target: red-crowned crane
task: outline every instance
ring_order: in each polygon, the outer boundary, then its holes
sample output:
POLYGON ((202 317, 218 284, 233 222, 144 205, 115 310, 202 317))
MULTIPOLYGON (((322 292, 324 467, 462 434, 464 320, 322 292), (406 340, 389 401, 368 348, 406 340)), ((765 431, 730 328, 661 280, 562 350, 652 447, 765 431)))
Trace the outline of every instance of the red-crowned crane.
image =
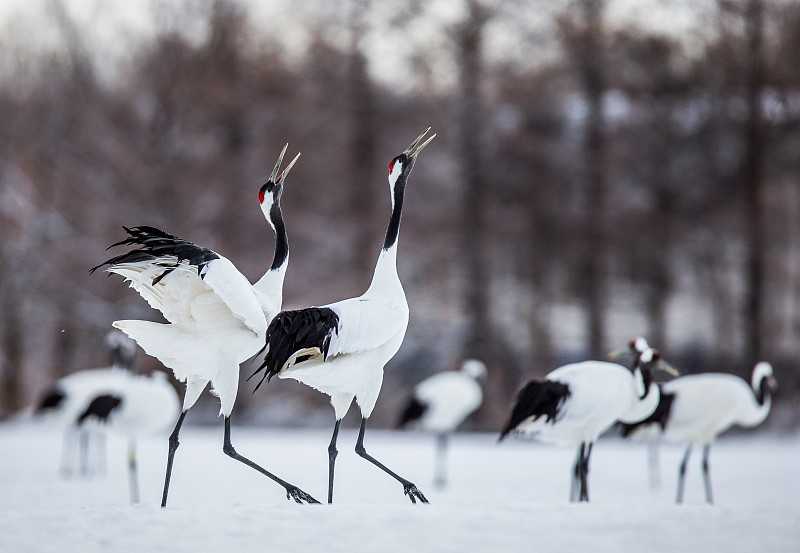
POLYGON ((179 444, 178 436, 186 415, 207 385, 211 383, 213 393, 219 397, 225 427, 223 449, 226 454, 258 471, 285 488, 288 498, 300 502, 318 503, 313 497, 236 452, 231 442, 230 417, 237 394, 240 364, 263 348, 268 322, 281 308, 283 280, 288 262, 288 242, 280 206, 280 200, 285 179, 300 154, 279 174, 285 146, 267 182, 260 188, 259 197, 262 212, 276 234, 276 244, 272 265, 260 280, 251 285, 229 260, 217 253, 152 227, 127 228, 128 238, 111 246, 126 245, 139 247, 105 262, 92 270, 108 265, 108 271, 122 276, 155 309, 159 310, 167 320, 168 324, 137 320, 120 320, 112 324, 135 340, 145 351, 173 370, 177 379, 186 383, 183 408, 169 440, 169 450, 161 507, 166 506, 174 456, 179 444))
POLYGON ((637 356, 632 370, 618 364, 600 361, 588 361, 565 365, 547 374, 544 379, 530 380, 518 393, 509 419, 501 431, 500 440, 511 432, 543 442, 579 446, 572 473, 570 500, 589 501, 588 482, 589 460, 593 446, 601 434, 618 421, 636 422, 646 417, 657 407, 659 396, 658 387, 652 380, 652 370, 659 367, 667 371, 674 370, 661 361, 658 351, 648 348, 637 356))
POLYGON ((416 385, 397 423, 397 428, 414 427, 435 435, 437 444, 436 465, 434 484, 441 489, 447 484, 447 458, 448 438, 464 421, 467 417, 479 408, 483 400, 483 395, 480 382, 486 375, 486 365, 477 359, 466 359, 459 370, 442 371, 431 376, 416 385))
POLYGON ((622 425, 623 437, 639 437, 649 440, 663 440, 684 445, 686 449, 680 466, 676 502, 682 504, 687 463, 692 449, 695 445, 703 447, 702 465, 706 502, 713 503, 708 459, 711 445, 715 438, 733 426, 754 427, 760 424, 766 419, 771 407, 771 395, 777 387, 771 364, 767 362, 759 362, 754 368, 750 384, 737 376, 724 373, 707 373, 688 375, 661 384, 661 397, 658 407, 650 417, 635 424, 622 425))
POLYGON ((180 410, 180 402, 174 389, 163 372, 156 372, 149 376, 125 372, 121 378, 115 378, 98 387, 88 400, 74 422, 76 428, 80 429, 95 428, 115 434, 127 439, 128 443, 128 467, 130 500, 133 505, 139 502, 139 491, 136 458, 136 445, 138 437, 163 430, 171 426, 180 410))
POLYGON ((93 471, 102 471, 105 464, 105 434, 95 429, 78 428, 75 423, 79 415, 86 407, 91 398, 99 391, 126 381, 136 353, 136 343, 118 330, 112 330, 105 335, 104 344, 109 353, 110 363, 108 367, 81 370, 69 374, 59 379, 42 394, 34 413, 64 427, 60 468, 60 474, 65 478, 71 476, 75 469, 76 457, 79 461, 80 474, 85 477, 91 476, 93 471), (90 466, 90 450, 94 451, 96 459, 94 466, 90 466))
POLYGON ((356 453, 400 482, 411 501, 427 503, 427 499, 413 483, 395 473, 366 452, 364 441, 366 425, 377 400, 383 379, 383 368, 401 346, 407 327, 409 311, 404 291, 397 272, 397 243, 406 184, 419 153, 436 135, 422 141, 429 128, 415 139, 405 151, 391 160, 388 166, 388 172, 392 209, 383 247, 378 258, 371 284, 363 295, 324 306, 281 312, 272 321, 267 332, 267 348, 263 364, 252 374, 264 371, 256 389, 267 379, 277 375, 281 378, 293 378, 330 396, 336 419, 332 437, 328 448, 329 458, 328 502, 332 503, 337 438, 341 422, 355 397, 361 411, 362 419, 355 449, 356 453))

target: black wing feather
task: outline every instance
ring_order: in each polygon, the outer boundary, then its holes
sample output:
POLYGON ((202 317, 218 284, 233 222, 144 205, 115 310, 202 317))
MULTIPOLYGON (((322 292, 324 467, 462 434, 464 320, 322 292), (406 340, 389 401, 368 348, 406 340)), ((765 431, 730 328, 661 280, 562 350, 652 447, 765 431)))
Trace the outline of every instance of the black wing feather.
POLYGON ((545 415, 547 422, 555 422, 559 409, 563 403, 570 395, 569 386, 560 382, 544 379, 546 380, 532 380, 523 387, 517 395, 511 415, 503 429, 499 439, 501 440, 521 423, 532 416, 535 420, 545 415))
POLYGON ((178 263, 163 263, 165 270, 154 278, 152 285, 156 284, 174 270, 181 262, 185 261, 197 267, 198 275, 202 278, 204 274, 204 269, 209 262, 219 258, 218 254, 209 249, 198 246, 190 242, 151 226, 123 227, 129 236, 125 239, 113 244, 108 248, 119 246, 138 246, 138 248, 112 258, 92 268, 90 273, 103 266, 124 263, 133 263, 152 260, 167 256, 178 258, 178 263))
POLYGON ((663 432, 667 424, 675 397, 675 393, 665 393, 659 385, 660 391, 660 397, 658 405, 652 414, 644 420, 634 423, 621 423, 620 426, 622 436, 627 437, 633 433, 639 427, 652 424, 659 424, 663 432))
POLYGON ((260 372, 264 371, 262 378, 256 386, 254 391, 258 389, 265 379, 268 381, 282 369, 286 363, 295 353, 304 349, 317 348, 322 352, 323 359, 327 358, 330 342, 334 333, 338 332, 339 316, 330 308, 311 307, 299 310, 283 311, 274 317, 267 330, 266 337, 266 353, 263 362, 248 379, 260 372))
POLYGON ((89 417, 93 417, 102 422, 107 422, 110 414, 122 404, 122 398, 113 395, 105 394, 96 397, 92 400, 87 408, 77 419, 77 424, 80 425, 89 417))
POLYGON ((428 405, 422 402, 416 397, 412 396, 409 400, 401 414, 396 426, 397 429, 402 428, 413 422, 420 420, 428 408, 428 405))
POLYGON ((45 393, 42 397, 36 409, 36 413, 39 414, 51 411, 58 409, 66 398, 66 393, 59 387, 54 387, 45 392, 45 393))

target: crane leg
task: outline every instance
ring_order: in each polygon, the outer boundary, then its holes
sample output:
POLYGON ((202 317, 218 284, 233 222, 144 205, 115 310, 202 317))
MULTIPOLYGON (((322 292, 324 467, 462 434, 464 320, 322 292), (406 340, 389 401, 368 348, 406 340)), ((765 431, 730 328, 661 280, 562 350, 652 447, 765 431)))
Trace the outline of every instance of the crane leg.
POLYGON ((676 502, 679 504, 683 502, 685 479, 686 472, 688 460, 689 459, 692 447, 689 445, 686 450, 682 461, 680 465, 679 472, 678 486, 676 502))
POLYGON ((162 508, 166 507, 167 499, 175 453, 179 445, 179 441, 178 436, 188 410, 183 410, 172 433, 169 438, 169 447, 167 465, 161 506, 162 508))
POLYGON ((136 454, 136 443, 134 439, 129 440, 128 455, 129 483, 131 505, 138 504, 140 500, 139 492, 138 477, 136 454))
POLYGON ((593 443, 589 442, 584 454, 581 471, 581 486, 580 501, 589 501, 588 486, 589 461, 592 450, 593 443))
POLYGON ((66 429, 64 433, 62 445, 61 460, 59 472, 62 478, 67 478, 71 477, 74 471, 75 446, 78 439, 78 434, 76 429, 72 425, 66 429))
POLYGON ((572 471, 570 490, 570 502, 578 501, 579 496, 580 478, 580 474, 584 449, 584 445, 582 442, 578 449, 572 471))
POLYGON ((649 487, 651 492, 655 492, 661 489, 661 473, 659 449, 660 445, 658 441, 650 441, 647 446, 648 452, 649 487))
POLYGON ((705 444, 703 450, 703 454, 702 465, 704 480, 706 499, 707 503, 713 504, 713 500, 711 488, 711 484, 709 470, 709 463, 708 459, 710 451, 710 444, 705 444))
POLYGON ((402 484, 404 488, 404 492, 414 504, 418 498, 423 503, 428 503, 428 501, 419 489, 411 482, 403 478, 392 471, 376 459, 367 453, 363 443, 367 419, 363 416, 355 449, 356 453, 391 476, 402 484))
POLYGON ((237 453, 232 445, 230 435, 230 417, 226 416, 224 420, 225 427, 224 434, 223 452, 232 458, 252 468, 271 479, 286 489, 287 499, 294 499, 298 504, 304 501, 308 503, 319 503, 317 500, 299 488, 281 479, 250 460, 237 453))
POLYGON ((440 433, 436 435, 437 452, 436 471, 434 479, 434 484, 437 488, 442 489, 446 487, 447 481, 447 463, 448 441, 448 434, 444 433, 440 433))
POLYGON ((335 424, 331 441, 328 447, 329 463, 328 494, 328 503, 332 505, 333 495, 334 473, 335 462, 338 452, 336 446, 341 419, 337 419, 335 424))

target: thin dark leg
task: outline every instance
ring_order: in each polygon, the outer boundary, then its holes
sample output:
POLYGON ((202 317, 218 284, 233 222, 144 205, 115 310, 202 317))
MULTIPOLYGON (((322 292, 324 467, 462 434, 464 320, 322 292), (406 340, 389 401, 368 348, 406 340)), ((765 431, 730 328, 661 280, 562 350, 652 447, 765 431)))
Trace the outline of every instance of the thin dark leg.
POLYGON ((444 433, 441 433, 436 436, 437 451, 436 456, 436 471, 434 480, 434 484, 437 488, 442 489, 447 485, 447 462, 448 440, 448 434, 444 433))
POLYGON ((328 503, 332 505, 333 495, 334 471, 335 465, 335 460, 338 454, 336 446, 341 419, 337 419, 335 425, 331 441, 328 447, 329 463, 328 501, 328 503))
POLYGON ((588 486, 589 459, 592 451, 593 443, 590 442, 587 447, 583 459, 581 470, 581 488, 580 501, 589 501, 588 486))
POLYGON ((691 450, 691 444, 686 450, 682 461, 680 465, 679 472, 678 486, 676 502, 679 504, 683 502, 685 479, 686 471, 688 460, 690 456, 691 450))
POLYGON ((703 451, 702 467, 704 479, 706 498, 707 503, 713 504, 713 500, 711 488, 711 484, 709 470, 709 464, 708 459, 710 451, 710 444, 705 444, 703 451))
POLYGON ((179 445, 179 432, 188 411, 184 410, 181 414, 173 431, 169 438, 169 445, 168 458, 161 506, 162 508, 166 507, 167 499, 175 453, 179 445))
POLYGON ((583 455, 584 445, 582 442, 578 449, 578 450, 572 470, 569 501, 572 502, 578 501, 579 494, 580 474, 583 455))
POLYGON ((224 436, 223 452, 234 459, 256 470, 274 481, 286 489, 287 499, 293 499, 298 503, 305 501, 308 503, 320 503, 311 496, 297 487, 279 478, 252 461, 244 457, 237 453, 232 445, 230 437, 230 417, 225 417, 224 421, 225 425, 224 436))
POLYGON ((129 481, 130 497, 131 504, 138 504, 140 500, 139 493, 138 476, 136 456, 136 443, 134 439, 131 439, 129 443, 128 454, 129 481))
POLYGON ((410 498, 413 504, 418 499, 424 504, 429 502, 413 483, 401 477, 389 469, 372 456, 368 454, 364 446, 363 442, 367 420, 367 418, 362 418, 362 420, 355 450, 358 455, 367 460, 403 484, 405 494, 410 498))

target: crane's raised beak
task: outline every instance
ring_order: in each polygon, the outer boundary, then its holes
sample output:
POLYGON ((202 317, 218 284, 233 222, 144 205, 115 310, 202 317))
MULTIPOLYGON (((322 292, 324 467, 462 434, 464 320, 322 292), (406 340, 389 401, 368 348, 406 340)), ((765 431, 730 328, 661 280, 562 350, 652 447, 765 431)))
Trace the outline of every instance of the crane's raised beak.
POLYGON ((270 176, 269 181, 276 182, 277 175, 285 153, 288 147, 288 142, 283 148, 276 163, 270 176))
POLYGON ((628 347, 623 347, 625 348, 620 348, 611 352, 607 354, 609 359, 614 360, 626 353, 630 351, 628 347))
POLYGON ((412 159, 416 157, 422 149, 436 137, 436 134, 434 134, 421 144, 420 143, 425 135, 430 131, 431 127, 429 127, 419 135, 403 153, 412 159))
POLYGON ((275 181, 276 184, 282 183, 283 181, 299 158, 301 154, 299 152, 295 157, 290 163, 277 178, 275 181))
POLYGON ((674 377, 680 377, 680 372, 671 365, 662 359, 658 360, 657 368, 674 377))

